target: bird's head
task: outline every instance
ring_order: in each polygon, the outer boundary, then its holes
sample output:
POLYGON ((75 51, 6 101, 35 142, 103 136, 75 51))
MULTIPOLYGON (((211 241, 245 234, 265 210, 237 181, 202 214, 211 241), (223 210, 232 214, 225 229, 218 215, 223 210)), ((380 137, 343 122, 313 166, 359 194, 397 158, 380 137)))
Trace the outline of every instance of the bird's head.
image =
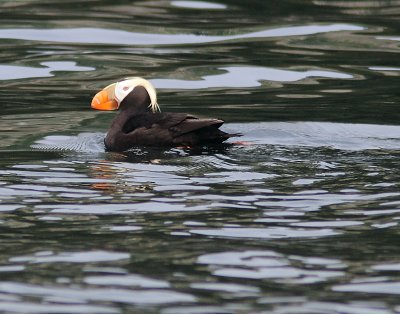
POLYGON ((140 95, 135 95, 135 88, 139 87, 143 87, 147 93, 146 98, 148 97, 150 100, 148 106, 153 113, 161 110, 160 109, 157 103, 157 98, 155 89, 150 82, 142 78, 136 77, 126 78, 123 80, 109 85, 95 95, 91 103, 91 108, 99 110, 117 110, 125 99, 127 100, 136 96, 142 96, 140 95))

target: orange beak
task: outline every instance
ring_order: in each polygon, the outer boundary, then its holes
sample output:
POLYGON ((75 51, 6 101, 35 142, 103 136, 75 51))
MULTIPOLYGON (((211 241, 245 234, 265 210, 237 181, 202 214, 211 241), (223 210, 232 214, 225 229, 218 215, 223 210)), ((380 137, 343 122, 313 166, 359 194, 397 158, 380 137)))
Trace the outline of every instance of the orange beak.
POLYGON ((96 94, 92 100, 91 104, 91 108, 98 110, 117 110, 119 106, 118 105, 117 101, 113 99, 109 99, 109 95, 107 91, 106 90, 102 90, 96 94))

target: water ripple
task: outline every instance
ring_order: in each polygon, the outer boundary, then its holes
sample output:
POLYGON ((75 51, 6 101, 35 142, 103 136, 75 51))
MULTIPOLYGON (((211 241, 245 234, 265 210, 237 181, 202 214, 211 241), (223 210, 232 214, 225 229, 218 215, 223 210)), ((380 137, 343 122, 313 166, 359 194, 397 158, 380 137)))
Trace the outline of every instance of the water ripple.
POLYGON ((110 261, 115 261, 123 259, 128 259, 131 255, 127 253, 112 252, 102 251, 78 252, 65 252, 57 254, 48 251, 46 252, 39 252, 33 256, 17 256, 10 259, 11 262, 15 262, 22 263, 20 262, 35 263, 88 263, 110 261))
POLYGON ((92 67, 82 66, 77 66, 77 62, 67 61, 55 61, 53 62, 41 62, 42 68, 22 66, 10 65, 0 65, 0 80, 9 80, 26 78, 39 77, 50 77, 55 76, 53 72, 62 71, 92 71, 96 69, 92 67))
POLYGON ((353 75, 331 71, 314 70, 304 71, 295 71, 261 67, 256 67, 236 66, 234 67, 222 67, 217 69, 226 72, 222 74, 203 76, 201 80, 195 80, 161 79, 152 79, 151 81, 157 88, 184 89, 194 89, 217 88, 229 87, 234 88, 257 87, 262 85, 261 81, 286 82, 292 82, 314 77, 321 78, 352 79, 353 75))
POLYGON ((212 2, 200 1, 173 1, 172 0, 171 5, 182 8, 199 9, 208 9, 206 10, 213 9, 226 9, 227 7, 226 5, 212 2))
POLYGON ((361 283, 354 283, 341 285, 337 285, 333 287, 333 291, 344 292, 356 292, 363 293, 386 294, 393 294, 397 295, 400 294, 400 282, 397 281, 393 282, 383 282, 361 283))
POLYGON ((58 304, 40 304, 26 301, 24 302, 19 301, 15 302, 7 301, 0 301, 0 310, 6 313, 33 313, 31 314, 40 313, 47 313, 62 314, 66 313, 87 314, 113 314, 120 313, 120 311, 114 308, 103 305, 101 306, 78 304, 70 304, 66 303, 58 304))
POLYGON ((400 127, 396 125, 360 124, 342 123, 307 122, 271 122, 267 123, 235 124, 228 125, 230 130, 241 130, 244 134, 244 140, 261 144, 282 145, 296 146, 331 147, 343 150, 389 149, 396 149, 400 148, 400 127))
POLYGON ((345 31, 360 31, 365 29, 364 27, 348 24, 330 24, 328 25, 312 25, 302 26, 284 27, 273 29, 269 29, 241 34, 222 36, 218 36, 187 34, 163 34, 139 33, 117 30, 94 28, 38 29, 20 28, 22 29, 0 29, 0 38, 5 39, 13 39, 70 43, 101 44, 134 45, 162 45, 185 44, 192 44, 209 43, 222 41, 248 39, 261 38, 267 38, 308 35, 322 33, 345 31))
POLYGON ((196 299, 190 294, 166 290, 130 290, 118 288, 86 288, 72 287, 50 286, 8 282, 0 282, 0 292, 9 293, 19 295, 28 295, 37 296, 45 298, 56 298, 67 299, 77 303, 94 301, 109 302, 116 302, 130 304, 162 304, 188 302, 194 302, 196 299))
POLYGON ((194 229, 190 230, 190 233, 195 234, 216 237, 239 238, 247 238, 270 239, 300 238, 311 238, 315 237, 318 238, 326 236, 331 236, 340 234, 340 232, 325 228, 308 229, 290 228, 283 227, 261 228, 230 227, 224 227, 226 228, 214 229, 194 229))
POLYGON ((80 152, 104 152, 105 148, 103 142, 104 134, 100 133, 81 133, 75 136, 67 135, 50 135, 46 136, 42 139, 38 140, 33 144, 32 143, 31 148, 41 150, 68 150, 80 152))
POLYGON ((165 281, 148 278, 144 276, 131 274, 125 274, 121 275, 88 276, 83 279, 85 283, 93 285, 110 286, 124 286, 146 288, 151 288, 155 289, 162 288, 166 288, 171 287, 169 283, 165 281))
MULTIPOLYGON (((363 124, 316 122, 300 122, 268 122, 246 123, 233 123, 225 124, 223 128, 228 132, 239 132, 243 133, 241 141, 251 144, 299 146, 322 147, 329 147, 346 150, 389 149, 395 149, 400 148, 400 127, 395 125, 363 124)), ((51 135, 37 141, 30 147, 38 150, 59 151, 72 151, 90 153, 99 153, 104 152, 104 146, 103 142, 104 134, 100 133, 81 133, 75 136, 71 135, 51 135)), ((228 158, 221 154, 208 157, 209 164, 218 168, 222 167, 227 170, 238 169, 245 170, 249 166, 235 164, 228 158)), ((147 155, 146 150, 139 149, 133 152, 140 157, 147 155)), ((173 149, 168 153, 174 153, 173 149)), ((166 169, 164 164, 161 168, 166 169)))
POLYGON ((302 257, 292 257, 288 258, 281 254, 271 251, 260 251, 251 251, 237 252, 233 251, 217 253, 207 254, 198 257, 197 262, 201 264, 209 265, 209 266, 215 276, 255 279, 264 279, 273 280, 281 282, 287 282, 303 284, 325 281, 335 277, 341 277, 345 274, 342 270, 344 266, 339 260, 321 259, 322 260, 302 257), (304 263, 302 267, 294 266, 299 260, 304 263))

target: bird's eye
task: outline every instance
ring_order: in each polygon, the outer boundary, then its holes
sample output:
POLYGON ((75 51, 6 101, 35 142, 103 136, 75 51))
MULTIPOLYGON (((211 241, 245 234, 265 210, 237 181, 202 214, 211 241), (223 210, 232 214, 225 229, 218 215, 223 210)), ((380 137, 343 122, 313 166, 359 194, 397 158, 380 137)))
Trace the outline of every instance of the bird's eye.
POLYGON ((126 91, 130 88, 128 86, 124 86, 123 89, 125 91, 126 91))

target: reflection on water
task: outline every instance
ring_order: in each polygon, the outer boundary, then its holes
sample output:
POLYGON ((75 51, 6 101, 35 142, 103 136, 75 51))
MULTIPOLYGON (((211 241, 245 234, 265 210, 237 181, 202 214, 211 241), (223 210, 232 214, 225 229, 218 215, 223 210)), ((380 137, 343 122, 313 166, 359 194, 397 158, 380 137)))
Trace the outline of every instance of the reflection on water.
POLYGON ((400 268, 397 237, 400 217, 399 162, 400 135, 398 102, 399 51, 398 3, 394 1, 281 1, 277 2, 201 1, 51 1, 7 1, 0 3, 0 98, 2 105, 0 120, 0 274, 0 311, 7 313, 345 313, 396 313, 400 312, 398 272, 400 268), (162 110, 220 117, 227 121, 222 128, 229 132, 242 132, 243 136, 219 147, 171 148, 138 147, 123 153, 105 153, 103 139, 114 113, 96 113, 89 108, 90 99, 98 89, 125 76, 145 76, 156 85, 162 110))
POLYGON ((250 39, 276 37, 295 36, 341 31, 359 31, 364 29, 363 27, 349 24, 333 24, 329 25, 316 25, 289 27, 275 29, 271 29, 234 35, 217 36, 207 35, 185 34, 163 34, 141 33, 130 32, 118 30, 86 28, 48 29, 10 29, 0 30, 0 38, 5 39, 13 39, 43 41, 71 43, 104 44, 135 45, 166 45, 181 44, 210 43, 214 42, 244 39, 248 38, 250 39))
POLYGON ((159 303, 163 304, 185 302, 191 302, 195 301, 195 298, 188 294, 169 291, 152 289, 151 291, 141 290, 128 290, 120 288, 73 289, 54 287, 44 287, 35 285, 19 284, 8 282, 0 282, 0 291, 4 293, 19 294, 26 294, 34 296, 43 296, 46 298, 57 300, 58 302, 73 303, 84 303, 92 301, 111 302, 134 304, 155 304, 159 303))
POLYGON ((91 71, 96 69, 91 67, 87 67, 77 66, 75 62, 65 61, 61 62, 42 62, 40 65, 44 66, 44 68, 37 68, 20 66, 8 65, 0 65, 0 80, 7 80, 27 78, 34 77, 50 77, 55 75, 51 72, 60 71, 91 71))
POLYGON ((308 78, 316 77, 321 78, 328 78, 349 79, 353 77, 348 74, 340 73, 329 71, 315 71, 311 70, 307 71, 293 71, 269 68, 245 67, 228 67, 217 69, 226 72, 226 73, 215 75, 210 75, 202 77, 202 80, 196 81, 165 79, 155 79, 151 80, 156 88, 190 89, 220 88, 225 87, 240 88, 261 86, 260 81, 269 81, 288 82, 299 81, 308 78))
POLYGON ((202 1, 173 1, 172 0, 171 5, 184 8, 199 9, 226 9, 227 7, 226 5, 222 4, 215 3, 202 1))
POLYGON ((293 256, 289 260, 280 254, 269 251, 245 251, 243 252, 228 252, 209 254, 199 257, 197 262, 201 264, 207 264, 214 269, 213 274, 217 276, 230 277, 258 279, 270 279, 279 282, 302 284, 309 284, 324 281, 334 277, 339 277, 344 275, 343 269, 347 266, 337 260, 323 259, 310 259, 308 260, 298 256, 293 256), (290 264, 303 264, 304 269, 294 267, 290 264), (320 270, 325 266, 327 270, 320 270))

